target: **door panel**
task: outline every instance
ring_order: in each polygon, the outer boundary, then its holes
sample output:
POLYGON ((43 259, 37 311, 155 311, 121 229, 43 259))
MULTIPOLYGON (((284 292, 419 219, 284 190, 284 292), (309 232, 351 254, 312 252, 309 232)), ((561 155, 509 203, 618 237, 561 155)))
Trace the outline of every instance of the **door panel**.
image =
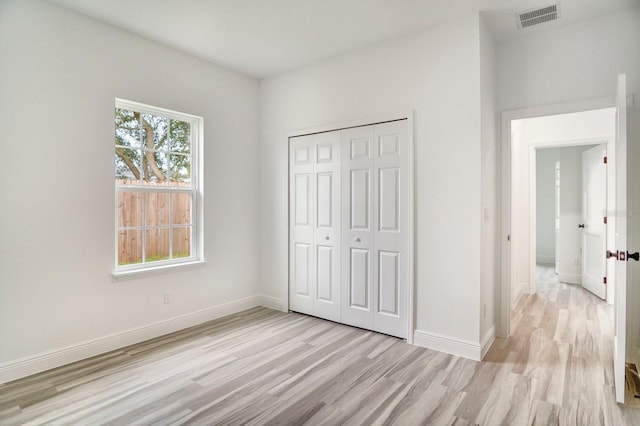
POLYGON ((409 175, 408 134, 406 122, 399 121, 376 125, 374 131, 374 151, 377 155, 374 161, 375 174, 373 208, 374 247, 376 252, 374 259, 374 274, 373 281, 377 284, 373 296, 374 315, 373 313, 374 330, 400 337, 407 338, 407 329, 409 274, 409 175))
POLYGON ((295 222, 296 226, 304 226, 308 227, 311 226, 310 218, 311 204, 311 198, 310 194, 311 184, 311 173, 302 173, 295 175, 294 183, 295 187, 295 222))
POLYGON ((310 293, 310 284, 311 278, 310 269, 310 258, 311 246, 308 244, 300 243, 296 243, 295 248, 295 282, 294 280, 295 294, 299 296, 309 297, 310 293))
POLYGON ((314 236, 316 247, 316 266, 317 270, 315 299, 313 305, 313 314, 319 317, 339 322, 341 318, 340 267, 340 251, 341 229, 340 208, 341 204, 340 167, 340 152, 341 140, 339 131, 316 134, 314 140, 317 155, 314 169, 316 181, 316 193, 315 206, 316 218, 314 236))
POLYGON ((314 226, 314 200, 315 196, 314 173, 315 152, 313 136, 303 136, 290 139, 290 169, 289 174, 290 190, 290 222, 289 235, 290 239, 289 280, 289 309, 313 315, 313 305, 315 281, 316 274, 315 269, 314 226))
MULTIPOLYGON (((615 201, 615 210, 621 213, 616 215, 615 226, 615 247, 613 251, 627 251, 627 133, 626 76, 621 74, 618 78, 616 98, 617 111, 616 118, 615 165, 616 196, 615 201)), ((615 320, 614 351, 614 378, 616 398, 617 402, 623 403, 625 398, 625 384, 627 325, 627 261, 616 261, 615 266, 615 294, 614 298, 615 320)))
POLYGON ((370 205, 370 182, 369 177, 370 173, 370 169, 363 169, 359 170, 351 170, 351 184, 350 193, 351 229, 354 230, 361 230, 365 231, 369 229, 370 205))
POLYGON ((321 245, 317 245, 317 296, 318 300, 329 302, 333 302, 333 296, 335 293, 332 288, 334 281, 332 274, 334 267, 334 262, 333 258, 334 254, 334 248, 329 246, 321 245))
POLYGON ((318 228, 333 228, 333 216, 334 204, 332 196, 334 192, 333 183, 333 172, 323 172, 317 174, 317 220, 318 228))
POLYGON ((399 190, 399 178, 400 172, 398 167, 384 168, 379 169, 379 197, 378 210, 379 224, 378 231, 399 231, 399 226, 398 222, 399 216, 399 190))
POLYGON ((349 308, 359 308, 357 309, 369 310, 369 289, 370 285, 369 276, 369 250, 363 249, 351 248, 350 275, 349 285, 350 289, 350 293, 349 308))
POLYGON ((407 305, 409 278, 409 210, 408 141, 407 124, 404 120, 343 131, 343 155, 349 160, 343 161, 342 174, 350 177, 348 182, 343 182, 343 192, 348 202, 343 204, 343 216, 351 219, 343 227, 343 253, 348 254, 343 256, 343 280, 349 280, 349 291, 342 296, 351 303, 343 305, 343 322, 404 338, 407 333, 407 305))
POLYGON ((400 288, 399 287, 399 253, 383 251, 379 251, 378 268, 378 286, 379 301, 378 312, 396 316, 400 313, 398 304, 400 288))
POLYGON ((606 155, 606 149, 603 144, 582 152, 583 217, 582 248, 582 286, 586 289, 602 299, 606 299, 606 287, 604 280, 606 273, 606 258, 604 254, 606 250, 606 226, 604 222, 607 203, 606 198, 607 176, 606 163, 603 161, 606 155))
POLYGON ((372 126, 342 130, 342 174, 345 178, 342 184, 342 195, 343 199, 342 210, 343 223, 342 236, 342 292, 343 296, 342 313, 342 323, 369 329, 373 329, 373 322, 371 282, 373 275, 373 264, 371 254, 373 247, 373 234, 371 224, 373 183, 371 179, 374 163, 370 155, 374 135, 372 126))

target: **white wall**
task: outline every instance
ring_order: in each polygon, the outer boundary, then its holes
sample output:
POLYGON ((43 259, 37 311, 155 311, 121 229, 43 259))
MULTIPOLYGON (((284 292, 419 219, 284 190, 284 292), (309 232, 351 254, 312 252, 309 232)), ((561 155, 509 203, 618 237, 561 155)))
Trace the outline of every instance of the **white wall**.
MULTIPOLYGON (((25 366, 14 361, 66 347, 67 358, 80 354, 70 349, 81 343, 108 338, 100 348, 170 329, 172 318, 198 313, 193 317, 181 318, 181 324, 255 303, 257 292, 257 262, 258 209, 257 166, 258 82, 41 1, 1 1, 0 8, 0 122, 3 163, 0 194, 0 373, 12 375, 2 367, 25 366), (113 281, 114 251, 113 113, 115 96, 205 117, 204 165, 205 169, 205 242, 206 266, 121 282, 113 281), (163 290, 173 293, 173 304, 163 305, 163 290), (126 331, 124 341, 115 338, 126 331), (140 328, 160 322, 156 327, 140 328)), ((37 359, 53 363, 61 360, 45 356, 37 359)), ((85 356, 98 346, 91 346, 85 356)))
POLYGON ((497 310, 500 296, 498 274, 499 269, 498 220, 497 188, 498 170, 498 160, 496 128, 497 123, 496 112, 496 89, 495 68, 496 54, 495 43, 484 20, 480 19, 480 59, 481 135, 482 214, 481 237, 481 258, 480 335, 483 349, 486 350, 494 337, 496 331, 495 327, 499 318, 497 310))
POLYGON ((537 33, 533 35, 501 42, 498 46, 497 61, 498 88, 497 103, 499 111, 535 106, 556 104, 588 99, 603 98, 614 98, 618 73, 627 73, 629 90, 637 93, 640 89, 640 12, 625 11, 581 23, 537 33))
POLYGON ((416 250, 416 343, 434 345, 436 341, 476 350, 479 346, 481 233, 481 161, 482 157, 480 99, 479 16, 471 16, 409 37, 388 42, 262 81, 260 85, 260 115, 261 121, 260 176, 261 290, 286 306, 287 294, 287 133, 293 130, 415 110, 416 250))
MULTIPOLYGON (((512 304, 522 292, 535 291, 535 284, 532 280, 532 259, 530 251, 531 244, 530 213, 530 199, 531 195, 530 174, 531 156, 536 148, 567 145, 601 143, 611 141, 615 134, 615 107, 589 111, 516 120, 512 121, 512 154, 514 158, 512 166, 513 192, 512 227, 512 264, 514 268, 514 278, 511 288, 511 298, 512 304)), ((564 171, 561 163, 561 180, 564 171)))
POLYGON ((554 264, 556 260, 556 181, 555 177, 556 171, 556 163, 559 159, 558 149, 553 148, 536 150, 536 259, 537 263, 554 264))

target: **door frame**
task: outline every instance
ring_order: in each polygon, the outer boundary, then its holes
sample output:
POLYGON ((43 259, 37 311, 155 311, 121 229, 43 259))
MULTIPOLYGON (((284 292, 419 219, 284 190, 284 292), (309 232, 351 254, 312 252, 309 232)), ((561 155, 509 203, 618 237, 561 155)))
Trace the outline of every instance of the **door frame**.
MULTIPOLYGON (((415 278, 416 274, 415 265, 415 222, 416 218, 415 211, 415 173, 414 152, 415 148, 414 129, 414 120, 415 110, 405 112, 397 112, 344 121, 336 123, 304 128, 290 131, 286 133, 287 143, 287 169, 290 163, 289 150, 290 139, 294 137, 366 126, 401 120, 407 120, 409 156, 408 160, 409 166, 408 174, 409 178, 408 198, 409 206, 409 278, 407 296, 407 343, 413 344, 415 327, 414 308, 415 278)), ((287 173, 287 224, 291 222, 290 209, 291 194, 290 190, 289 173, 287 173)), ((290 250, 290 226, 287 226, 287 270, 289 272, 291 255, 290 250)), ((291 284, 287 271, 287 283, 286 302, 287 310, 289 310, 289 288, 291 284)))
MULTIPOLYGON (((512 196, 512 148, 511 122, 514 120, 579 112, 606 108, 615 107, 615 99, 611 98, 601 98, 565 103, 524 108, 502 111, 500 124, 501 132, 501 176, 500 180, 501 206, 501 228, 500 232, 501 268, 500 315, 498 335, 502 337, 510 336, 511 291, 514 281, 515 269, 512 264, 513 262, 511 245, 512 241, 518 237, 518 230, 512 228, 512 211, 514 207, 511 202, 512 196)), ((528 227, 531 232, 531 220, 528 227)))
MULTIPOLYGON (((534 266, 537 262, 536 254, 537 252, 537 242, 535 237, 537 228, 537 180, 537 149, 570 147, 583 146, 594 146, 604 144, 609 150, 609 144, 614 141, 601 138, 589 138, 587 139, 567 140, 563 141, 535 142, 530 144, 529 163, 529 233, 530 237, 529 242, 530 258, 529 263, 534 266)), ((535 268, 530 268, 528 292, 533 293, 536 289, 536 273, 535 268)))

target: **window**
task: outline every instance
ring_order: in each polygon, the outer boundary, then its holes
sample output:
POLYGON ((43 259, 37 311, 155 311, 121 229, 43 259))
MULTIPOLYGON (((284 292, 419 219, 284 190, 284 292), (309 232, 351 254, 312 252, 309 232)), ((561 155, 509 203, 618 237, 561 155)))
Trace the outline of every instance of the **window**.
POLYGON ((201 213, 199 208, 201 197, 199 181, 202 175, 197 158, 201 144, 203 118, 123 100, 116 99, 115 114, 116 269, 114 273, 125 273, 193 262, 202 260, 202 238, 201 213))

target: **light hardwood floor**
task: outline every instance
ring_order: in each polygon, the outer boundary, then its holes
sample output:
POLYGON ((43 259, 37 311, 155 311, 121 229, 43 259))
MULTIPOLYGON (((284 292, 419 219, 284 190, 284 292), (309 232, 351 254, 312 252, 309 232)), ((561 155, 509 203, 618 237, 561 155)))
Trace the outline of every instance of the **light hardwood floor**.
POLYGON ((614 402, 612 358, 612 308, 577 286, 554 283, 552 274, 543 268, 538 270, 541 281, 537 294, 522 297, 513 313, 514 333, 510 339, 498 339, 482 363, 408 345, 398 339, 297 314, 287 314, 263 308, 253 309, 164 337, 0 386, 0 425, 30 424, 119 425, 150 424, 342 424, 533 425, 640 425, 640 410, 620 406, 614 402))

